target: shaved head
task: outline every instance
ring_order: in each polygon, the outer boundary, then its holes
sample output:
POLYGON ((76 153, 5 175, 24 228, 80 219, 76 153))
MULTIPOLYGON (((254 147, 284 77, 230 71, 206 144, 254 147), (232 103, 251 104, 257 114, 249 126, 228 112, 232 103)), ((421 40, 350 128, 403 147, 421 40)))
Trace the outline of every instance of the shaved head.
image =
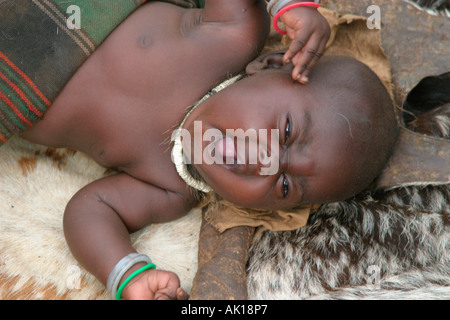
POLYGON ((353 188, 349 188, 348 196, 363 190, 379 175, 386 164, 394 148, 398 135, 398 126, 395 116, 393 104, 389 94, 382 82, 374 72, 364 64, 351 57, 324 57, 312 73, 310 83, 320 104, 328 104, 330 120, 342 121, 342 132, 340 137, 345 140, 343 144, 349 155, 348 160, 353 172, 353 188))

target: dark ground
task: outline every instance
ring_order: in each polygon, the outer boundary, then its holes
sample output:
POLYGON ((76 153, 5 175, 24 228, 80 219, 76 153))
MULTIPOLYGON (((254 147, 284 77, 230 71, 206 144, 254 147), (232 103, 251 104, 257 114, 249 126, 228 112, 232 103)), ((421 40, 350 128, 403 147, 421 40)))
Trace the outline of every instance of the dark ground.
POLYGON ((396 103, 401 105, 409 91, 423 78, 430 75, 437 75, 450 70, 450 18, 442 15, 434 16, 419 10, 413 6, 401 0, 339 0, 321 0, 323 7, 336 11, 341 14, 349 13, 367 17, 371 16, 372 12, 367 13, 367 8, 371 5, 378 5, 381 10, 381 34, 382 46, 391 63, 394 87, 394 92, 396 103))

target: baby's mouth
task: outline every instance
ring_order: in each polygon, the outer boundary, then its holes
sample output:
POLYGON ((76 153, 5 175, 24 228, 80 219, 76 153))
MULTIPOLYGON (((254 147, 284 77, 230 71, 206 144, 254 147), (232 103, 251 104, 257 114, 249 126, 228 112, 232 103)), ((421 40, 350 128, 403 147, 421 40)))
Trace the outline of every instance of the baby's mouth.
POLYGON ((233 138, 225 135, 222 140, 218 141, 215 147, 216 148, 217 156, 223 159, 223 163, 228 166, 235 166, 237 163, 238 156, 234 140, 233 138))
POLYGON ((248 174, 253 172, 257 169, 258 165, 249 165, 249 159, 248 155, 245 150, 248 149, 248 145, 242 144, 242 140, 239 149, 236 144, 237 142, 235 137, 224 135, 223 139, 219 140, 215 146, 216 151, 216 156, 221 160, 223 160, 222 165, 224 166, 232 172, 236 174, 248 174))
POLYGON ((272 162, 272 158, 276 159, 279 157, 269 157, 264 149, 258 150, 262 147, 253 139, 242 139, 232 136, 224 134, 213 145, 212 155, 216 162, 215 163, 223 166, 235 174, 246 175, 267 175, 268 170, 272 168, 271 162, 266 164, 264 162, 266 158, 272 162))

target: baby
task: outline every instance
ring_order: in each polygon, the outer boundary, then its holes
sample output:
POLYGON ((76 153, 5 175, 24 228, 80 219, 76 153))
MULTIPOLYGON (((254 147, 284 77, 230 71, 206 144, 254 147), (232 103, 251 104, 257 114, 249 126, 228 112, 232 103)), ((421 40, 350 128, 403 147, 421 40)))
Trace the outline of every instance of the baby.
MULTIPOLYGON (((64 231, 70 249, 79 262, 113 292, 126 299, 187 299, 187 294, 180 286, 178 277, 171 272, 153 269, 149 259, 136 254, 128 235, 149 224, 171 221, 188 213, 199 202, 193 187, 204 193, 214 190, 219 196, 240 206, 262 209, 289 209, 304 203, 322 203, 346 199, 365 189, 383 168, 396 138, 396 125, 389 96, 378 78, 364 65, 348 58, 329 57, 318 60, 324 50, 329 34, 329 27, 317 10, 310 7, 296 7, 282 14, 281 19, 293 43, 286 53, 269 53, 248 64, 262 48, 267 36, 269 22, 264 1, 250 0, 206 0, 205 9, 185 9, 165 3, 151 2, 141 7, 122 23, 88 59, 66 85, 40 122, 24 132, 23 137, 33 142, 53 147, 73 148, 88 154, 101 165, 116 169, 118 173, 94 182, 79 191, 68 203, 64 217, 64 231), (226 134, 228 130, 248 132, 253 129, 259 134, 255 139, 265 152, 259 150, 255 161, 251 161, 249 153, 238 152, 238 138, 226 134), (205 94, 228 76, 240 73, 247 65, 245 78, 225 84, 202 99, 205 94), (183 139, 173 133, 177 127, 185 133, 183 139), (212 128, 216 134, 214 139, 205 138, 212 128), (199 150, 203 161, 185 161, 198 158, 199 150), (171 150, 170 140, 177 146, 171 150), (271 168, 267 174, 263 173, 265 168, 271 168)), ((244 136, 244 149, 249 150, 256 141, 244 136)))

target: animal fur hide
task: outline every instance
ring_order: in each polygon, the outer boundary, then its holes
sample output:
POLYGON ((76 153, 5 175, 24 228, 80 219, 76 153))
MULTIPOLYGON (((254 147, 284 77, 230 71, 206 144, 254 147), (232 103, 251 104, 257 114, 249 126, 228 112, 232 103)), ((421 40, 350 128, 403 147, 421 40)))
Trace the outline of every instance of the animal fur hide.
POLYGON ((375 299, 446 299, 450 299, 449 220, 449 185, 438 187, 414 187, 402 188, 374 195, 361 196, 353 200, 327 205, 311 217, 307 226, 296 231, 276 233, 266 232, 256 239, 250 252, 248 288, 250 297, 261 299, 358 299, 362 298, 375 299))
MULTIPOLYGON (((16 137, 2 147, 0 155, 0 299, 109 299, 102 284, 80 267, 69 251, 65 241, 62 226, 63 213, 68 200, 83 186, 110 173, 82 153, 63 149, 58 150, 31 144, 16 137)), ((170 270, 178 274, 183 287, 190 291, 197 267, 197 245, 202 214, 198 211, 192 211, 189 215, 172 223, 153 225, 132 235, 133 242, 138 251, 148 254, 159 268, 170 270)))
POLYGON ((425 11, 429 14, 435 15, 442 14, 440 15, 445 15, 450 18, 450 1, 448 0, 402 0, 413 5, 420 10, 424 10, 425 11))

